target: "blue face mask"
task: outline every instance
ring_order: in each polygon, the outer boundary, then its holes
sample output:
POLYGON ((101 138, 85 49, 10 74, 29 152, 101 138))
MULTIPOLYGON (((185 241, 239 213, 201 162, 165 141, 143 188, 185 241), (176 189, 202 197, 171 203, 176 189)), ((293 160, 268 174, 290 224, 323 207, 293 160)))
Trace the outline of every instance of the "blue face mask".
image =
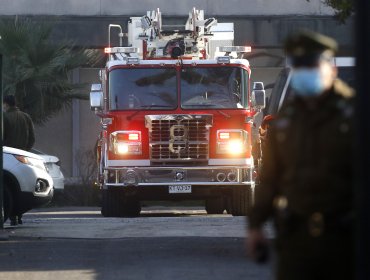
POLYGON ((307 97, 320 95, 324 90, 323 82, 318 68, 314 68, 312 69, 302 69, 296 70, 292 73, 291 82, 291 87, 293 88, 297 95, 307 97))

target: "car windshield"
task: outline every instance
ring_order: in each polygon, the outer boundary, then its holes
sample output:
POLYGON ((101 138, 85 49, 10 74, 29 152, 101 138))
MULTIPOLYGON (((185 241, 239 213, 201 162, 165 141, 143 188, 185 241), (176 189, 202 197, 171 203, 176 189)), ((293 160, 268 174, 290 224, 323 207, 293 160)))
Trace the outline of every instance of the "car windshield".
POLYGON ((177 91, 176 72, 175 68, 152 68, 150 69, 114 69, 109 74, 109 106, 110 110, 155 109, 174 109, 177 105, 177 91))
POLYGON ((182 69, 181 74, 181 107, 185 109, 204 108, 216 109, 219 108, 229 109, 234 108, 244 108, 247 102, 246 94, 242 94, 247 87, 246 83, 248 75, 246 71, 240 68, 234 67, 204 67, 200 68, 188 67, 182 69))

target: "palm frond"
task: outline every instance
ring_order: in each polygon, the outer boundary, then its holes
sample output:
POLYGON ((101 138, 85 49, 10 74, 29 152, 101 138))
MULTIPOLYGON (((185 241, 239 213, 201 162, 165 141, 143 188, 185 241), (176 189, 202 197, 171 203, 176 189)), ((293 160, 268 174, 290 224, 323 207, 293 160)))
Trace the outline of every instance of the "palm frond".
POLYGON ((10 94, 15 95, 19 108, 30 114, 35 123, 42 124, 55 114, 64 108, 70 105, 73 98, 86 99, 88 90, 86 85, 71 84, 70 71, 76 68, 91 65, 98 63, 101 57, 96 51, 80 49, 74 47, 73 43, 67 42, 56 44, 49 40, 53 28, 49 25, 32 22, 31 20, 25 19, 18 20, 17 17, 15 21, 0 22, 0 34, 2 38, 0 41, 0 50, 3 54, 3 65, 4 69, 3 80, 3 86, 4 94, 10 94))

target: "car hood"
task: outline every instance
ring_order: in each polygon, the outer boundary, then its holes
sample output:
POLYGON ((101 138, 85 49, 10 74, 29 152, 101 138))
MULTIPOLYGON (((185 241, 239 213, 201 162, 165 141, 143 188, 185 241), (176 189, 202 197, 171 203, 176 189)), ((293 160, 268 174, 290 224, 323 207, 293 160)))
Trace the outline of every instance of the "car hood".
POLYGON ((43 158, 33 153, 27 152, 28 151, 18 149, 5 146, 3 148, 3 153, 11 154, 15 155, 19 155, 43 160, 43 158))

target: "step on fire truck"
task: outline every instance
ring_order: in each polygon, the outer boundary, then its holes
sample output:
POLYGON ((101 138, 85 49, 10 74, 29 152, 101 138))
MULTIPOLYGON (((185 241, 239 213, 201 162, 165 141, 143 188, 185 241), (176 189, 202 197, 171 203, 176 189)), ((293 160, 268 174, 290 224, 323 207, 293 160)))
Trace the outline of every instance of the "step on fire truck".
POLYGON ((185 26, 163 26, 160 10, 150 11, 145 16, 130 18, 128 25, 128 47, 122 47, 122 28, 118 25, 109 25, 109 45, 105 50, 108 57, 105 69, 100 71, 101 84, 93 84, 90 96, 91 109, 101 118, 102 130, 97 144, 98 179, 102 192, 102 215, 108 217, 138 216, 141 210, 140 201, 149 200, 204 200, 207 212, 211 214, 230 213, 234 215, 247 215, 253 201, 255 178, 251 130, 254 115, 265 107, 265 95, 263 83, 256 83, 251 92, 249 61, 242 58, 252 48, 244 46, 232 46, 234 36, 232 23, 218 23, 215 18, 204 19, 204 12, 193 7, 185 26), (111 31, 119 29, 119 46, 111 46, 111 31))

